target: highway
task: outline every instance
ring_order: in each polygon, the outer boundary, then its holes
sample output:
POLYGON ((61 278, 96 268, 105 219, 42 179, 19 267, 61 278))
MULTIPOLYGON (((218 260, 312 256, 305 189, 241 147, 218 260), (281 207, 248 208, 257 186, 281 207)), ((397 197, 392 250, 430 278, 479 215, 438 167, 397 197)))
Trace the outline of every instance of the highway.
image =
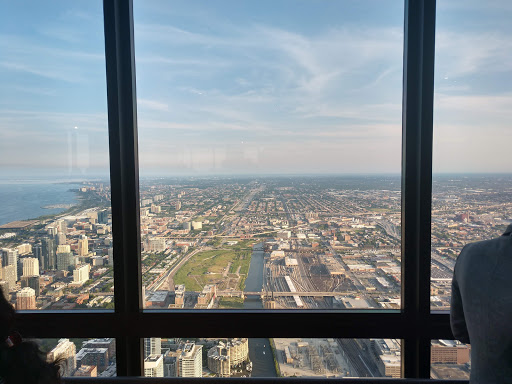
POLYGON ((379 220, 377 224, 379 226, 384 229, 387 234, 391 237, 396 238, 394 239, 400 240, 401 237, 400 232, 397 226, 393 224, 386 220, 379 220))

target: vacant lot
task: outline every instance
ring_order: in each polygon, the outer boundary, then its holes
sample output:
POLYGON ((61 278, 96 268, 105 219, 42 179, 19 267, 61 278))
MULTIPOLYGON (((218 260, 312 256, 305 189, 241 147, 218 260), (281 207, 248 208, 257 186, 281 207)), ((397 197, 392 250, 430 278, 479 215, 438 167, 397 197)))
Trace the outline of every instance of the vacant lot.
POLYGON ((202 291, 203 287, 208 284, 217 284, 218 290, 226 290, 231 288, 237 290, 243 289, 249 268, 251 256, 251 249, 242 249, 237 247, 201 252, 195 255, 180 268, 174 277, 175 284, 185 284, 187 291, 202 291))
POLYGON ((245 301, 241 298, 237 297, 221 297, 219 301, 219 308, 238 309, 239 309, 243 308, 244 302, 245 301))

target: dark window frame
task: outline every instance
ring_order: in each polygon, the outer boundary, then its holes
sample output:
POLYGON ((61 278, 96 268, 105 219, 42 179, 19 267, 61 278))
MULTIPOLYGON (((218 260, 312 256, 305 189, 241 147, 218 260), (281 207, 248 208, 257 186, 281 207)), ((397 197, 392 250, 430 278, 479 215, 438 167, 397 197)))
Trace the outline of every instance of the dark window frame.
POLYGON ((239 310, 202 310, 142 311, 140 253, 139 190, 134 38, 133 33, 133 0, 103 0, 104 16, 111 180, 114 254, 115 300, 115 311, 27 311, 19 314, 19 329, 25 337, 43 338, 64 337, 115 337, 117 344, 116 358, 118 376, 143 376, 142 338, 168 335, 214 337, 290 337, 393 338, 402 339, 402 377, 407 378, 430 378, 430 339, 452 339, 448 313, 430 312, 430 243, 431 229, 433 98, 434 86, 435 0, 405 0, 404 37, 402 153, 402 310, 305 311, 239 310))

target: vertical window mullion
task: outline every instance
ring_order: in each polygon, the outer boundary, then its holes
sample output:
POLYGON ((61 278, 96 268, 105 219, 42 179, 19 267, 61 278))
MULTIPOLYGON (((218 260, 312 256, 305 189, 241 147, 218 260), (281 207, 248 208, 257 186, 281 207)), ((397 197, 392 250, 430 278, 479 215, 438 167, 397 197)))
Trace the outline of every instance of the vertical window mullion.
POLYGON ((402 162, 402 305, 404 315, 410 327, 404 340, 402 359, 403 376, 407 378, 428 378, 430 374, 430 341, 428 336, 430 312, 430 246, 431 224, 432 156, 434 61, 435 27, 435 0, 405 0, 404 52, 403 105, 402 162))
MULTIPOLYGON (((135 318, 141 310, 140 229, 139 202, 139 188, 135 72, 133 28, 133 0, 103 0, 104 14, 109 134, 111 186, 115 291, 115 311, 122 318, 135 318)), ((143 371, 141 338, 132 336, 124 336, 117 339, 117 350, 116 355, 118 376, 141 376, 143 371)), ((127 324, 123 321, 121 327, 136 327, 136 324, 127 324)), ((122 334, 128 335, 128 328, 122 334)))

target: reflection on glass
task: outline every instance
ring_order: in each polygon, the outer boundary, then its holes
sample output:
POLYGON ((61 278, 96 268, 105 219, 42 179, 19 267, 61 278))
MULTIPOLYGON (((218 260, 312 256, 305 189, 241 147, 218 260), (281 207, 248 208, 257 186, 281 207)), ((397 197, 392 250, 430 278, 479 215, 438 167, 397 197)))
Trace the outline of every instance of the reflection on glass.
POLYGON ((50 4, 17 2, 3 3, 0 27, 0 48, 2 55, 0 66, 0 175, 0 285, 5 296, 19 310, 48 309, 113 308, 113 288, 110 189, 108 167, 107 115, 102 5, 100 1, 75 3, 59 0, 50 4))
POLYGON ((470 375, 471 361, 470 357, 471 347, 469 344, 463 344, 457 341, 449 340, 433 340, 431 343, 431 378, 438 379, 455 379, 468 380, 470 375))
POLYGON ((225 338, 218 339, 214 338, 146 338, 144 342, 144 368, 146 377, 302 377, 325 378, 362 377, 388 377, 399 378, 401 374, 400 340, 390 339, 343 339, 279 338, 269 339, 225 338))
POLYGON ((432 309, 449 309, 451 290, 451 279, 456 258, 465 244, 498 237, 512 220, 512 169, 508 154, 512 133, 510 129, 512 104, 511 90, 512 66, 502 64, 509 62, 510 42, 512 10, 506 0, 494 1, 491 6, 478 1, 439 2, 437 9, 436 32, 434 116, 432 229, 432 309))
POLYGON ((334 2, 319 5, 316 1, 295 2, 286 0, 245 4, 177 1, 171 4, 157 0, 134 2, 134 26, 137 68, 141 198, 142 273, 146 308, 240 308, 305 309, 400 308, 400 211, 400 162, 403 2, 334 2))
POLYGON ((111 377, 116 376, 116 359, 115 338, 81 339, 71 339, 63 338, 61 339, 41 339, 31 340, 38 343, 41 350, 47 355, 47 361, 51 362, 58 361, 60 368, 60 373, 62 377, 111 377))

